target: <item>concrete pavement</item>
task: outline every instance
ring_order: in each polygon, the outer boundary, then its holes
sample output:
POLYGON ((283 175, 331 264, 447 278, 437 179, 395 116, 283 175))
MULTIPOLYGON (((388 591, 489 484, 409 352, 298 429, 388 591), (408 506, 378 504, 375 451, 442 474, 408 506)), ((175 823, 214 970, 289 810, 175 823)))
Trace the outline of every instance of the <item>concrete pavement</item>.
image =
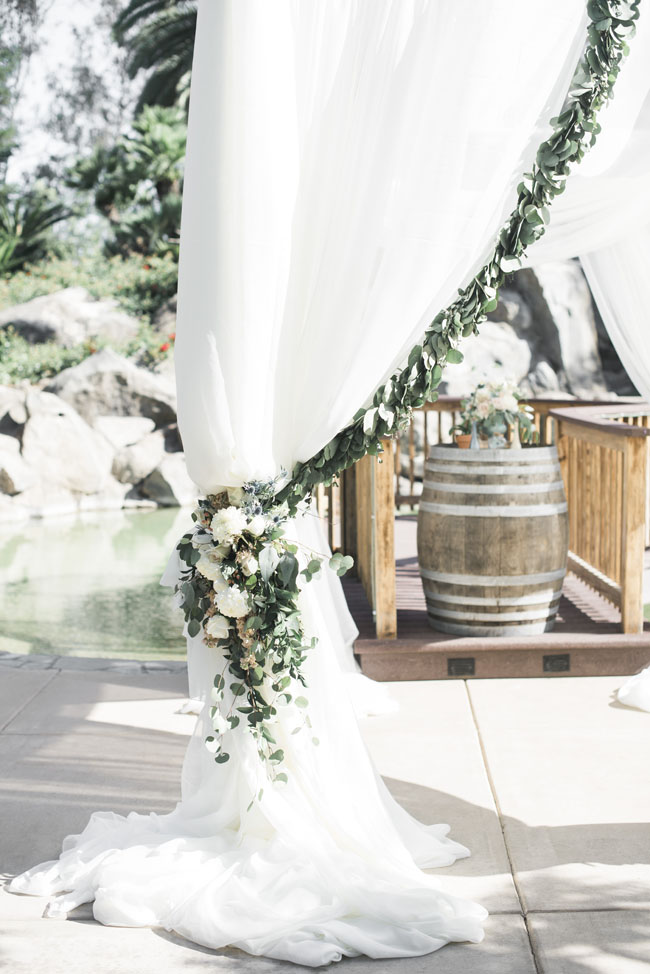
MULTIPOLYGON (((449 891, 479 900, 491 911, 482 945, 451 945, 423 958, 378 962, 365 959, 342 961, 340 974, 648 974, 650 958, 650 715, 616 705, 611 697, 623 678, 592 678, 485 680, 396 683, 390 689, 401 705, 398 713, 364 720, 364 734, 377 765, 400 802, 424 822, 451 822, 453 837, 470 847, 473 857, 437 871, 449 891)), ((141 665, 40 667, 35 657, 28 666, 0 659, 0 871, 7 876, 57 854, 64 835, 82 829, 90 813, 96 809, 168 811, 178 799, 180 764, 194 718, 174 713, 186 690, 184 671, 176 665, 143 671, 141 665)), ((290 974, 303 968, 249 956, 234 950, 212 952, 160 931, 102 927, 92 919, 91 907, 82 907, 67 921, 41 919, 45 901, 1 892, 0 897, 0 970, 9 974, 182 974, 205 970, 235 974, 290 974)))

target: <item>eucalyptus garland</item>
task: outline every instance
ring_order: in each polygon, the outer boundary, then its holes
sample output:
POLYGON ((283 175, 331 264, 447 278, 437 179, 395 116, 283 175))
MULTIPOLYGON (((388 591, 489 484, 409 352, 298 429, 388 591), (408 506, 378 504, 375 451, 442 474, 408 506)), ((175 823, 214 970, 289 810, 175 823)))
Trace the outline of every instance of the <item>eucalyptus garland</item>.
POLYGON ((497 306, 498 291, 508 273, 520 268, 526 249, 544 233, 549 220, 549 207, 554 197, 563 191, 571 166, 579 162, 594 143, 600 128, 595 117, 610 96, 624 56, 628 53, 627 40, 634 34, 640 0, 588 0, 587 9, 589 19, 588 40, 584 55, 573 77, 566 102, 560 115, 551 120, 553 134, 540 145, 531 172, 525 174, 518 188, 517 205, 500 232, 490 259, 450 306, 438 313, 426 331, 422 344, 412 348, 406 367, 398 370, 377 390, 370 405, 359 410, 351 423, 311 459, 296 466, 292 478, 279 495, 294 512, 298 503, 319 483, 330 484, 338 473, 368 453, 376 455, 382 452, 381 440, 406 425, 413 409, 435 400, 445 364, 461 363, 463 356, 457 345, 461 338, 478 333, 478 327, 497 306))

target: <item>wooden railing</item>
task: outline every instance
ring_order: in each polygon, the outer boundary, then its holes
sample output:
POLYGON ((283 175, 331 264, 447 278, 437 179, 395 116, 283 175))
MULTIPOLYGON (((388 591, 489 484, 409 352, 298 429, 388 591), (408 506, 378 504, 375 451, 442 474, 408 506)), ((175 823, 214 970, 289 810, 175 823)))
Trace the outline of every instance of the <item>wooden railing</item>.
MULTIPOLYGON (((611 403, 550 399, 531 400, 541 444, 558 443, 569 504, 570 538, 570 568, 621 609, 623 632, 640 632, 643 624, 642 589, 644 547, 648 544, 648 432, 650 407, 637 397, 611 403)), ((405 504, 414 511, 420 497, 414 492, 416 458, 420 451, 423 459, 431 445, 452 440, 449 431, 460 411, 460 398, 444 397, 420 410, 425 415, 422 441, 417 445, 413 422, 407 435, 410 492, 399 491, 402 448, 397 440, 385 440, 383 458, 366 457, 342 474, 338 485, 321 492, 319 507, 327 523, 330 545, 354 556, 357 572, 373 610, 378 638, 396 637, 394 514, 405 504)))
MULTIPOLYGON (((394 449, 396 479, 395 502, 398 510, 405 506, 415 509, 420 498, 416 490, 418 460, 424 461, 431 446, 452 442, 451 430, 460 420, 462 398, 442 395, 436 402, 428 403, 413 413, 413 417, 400 441, 396 441, 394 449), (408 484, 407 491, 401 490, 400 481, 406 479, 408 484)), ((555 422, 551 414, 553 410, 566 407, 609 405, 601 400, 578 400, 569 397, 561 398, 534 398, 528 401, 533 409, 534 426, 539 438, 540 445, 549 445, 555 442, 555 422)), ((638 396, 617 400, 617 404, 626 403, 635 406, 639 401, 638 396)))
POLYGON ((583 579, 620 609, 623 633, 635 633, 643 630, 643 569, 646 528, 649 417, 650 406, 642 402, 634 413, 623 409, 618 405, 553 410, 552 415, 557 424, 557 443, 569 508, 569 570, 583 579))

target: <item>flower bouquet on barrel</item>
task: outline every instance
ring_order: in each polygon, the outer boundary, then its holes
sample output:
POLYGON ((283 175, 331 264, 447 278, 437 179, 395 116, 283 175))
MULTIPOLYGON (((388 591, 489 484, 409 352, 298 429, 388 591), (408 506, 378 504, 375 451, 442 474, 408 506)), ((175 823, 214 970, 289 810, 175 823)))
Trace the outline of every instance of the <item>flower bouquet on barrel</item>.
POLYGON ((452 432, 456 432, 456 444, 462 448, 479 448, 483 439, 489 448, 519 447, 522 441, 533 443, 538 433, 534 428, 533 408, 523 402, 523 393, 512 380, 501 382, 480 382, 469 396, 461 402, 462 409, 460 423, 452 428, 452 432), (512 437, 507 435, 512 429, 512 437))

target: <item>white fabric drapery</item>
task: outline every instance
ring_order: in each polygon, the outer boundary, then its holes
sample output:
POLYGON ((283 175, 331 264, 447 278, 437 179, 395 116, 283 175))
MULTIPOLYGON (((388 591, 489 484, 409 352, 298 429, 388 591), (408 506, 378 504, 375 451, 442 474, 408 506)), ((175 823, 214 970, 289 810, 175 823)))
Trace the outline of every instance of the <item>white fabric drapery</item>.
MULTIPOLYGON (((180 425, 190 473, 203 492, 277 474, 317 451, 346 423, 402 358, 434 315, 479 268, 514 200, 514 189, 561 104, 585 40, 583 0, 547 0, 542 18, 535 0, 513 5, 505 0, 273 0, 200 0, 192 94, 184 202, 176 353, 180 425)), ((262 797, 248 809, 264 775, 252 742, 242 727, 229 735, 230 762, 216 766, 202 744, 209 720, 202 714, 184 766, 182 801, 169 816, 95 814, 82 836, 67 840, 62 858, 17 878, 14 890, 61 894, 52 910, 64 911, 93 898, 96 917, 106 923, 162 926, 214 948, 232 944, 250 952, 316 966, 347 956, 395 957, 426 954, 452 940, 480 940, 485 912, 479 905, 450 896, 420 868, 451 863, 468 851, 446 836, 447 826, 421 826, 396 805, 371 767, 336 665, 343 633, 323 615, 326 579, 307 584, 300 600, 306 631, 320 640, 308 660, 310 715, 319 745, 292 731, 296 713, 284 707, 276 729, 290 781, 284 788, 265 785, 262 797)), ((187 649, 194 672, 208 688, 223 661, 196 637, 187 649)))
MULTIPOLYGON (((650 18, 646 14, 638 20, 637 32, 617 85, 614 98, 603 111, 601 118, 603 130, 594 148, 568 182, 566 190, 552 205, 550 229, 530 251, 530 262, 533 267, 549 261, 579 257, 610 338, 625 369, 643 398, 650 403, 650 196, 650 18)), ((617 695, 621 702, 650 712, 650 666, 626 682, 617 695)))
POLYGON ((473 275, 491 245, 502 218, 512 208, 516 184, 533 157, 547 121, 558 110, 584 43, 584 6, 581 0, 551 0, 541 18, 530 0, 519 4, 514 18, 511 2, 359 0, 221 0, 202 4, 191 102, 176 350, 179 417, 190 475, 202 490, 275 475, 314 454, 345 425, 420 337, 433 317, 473 275))

